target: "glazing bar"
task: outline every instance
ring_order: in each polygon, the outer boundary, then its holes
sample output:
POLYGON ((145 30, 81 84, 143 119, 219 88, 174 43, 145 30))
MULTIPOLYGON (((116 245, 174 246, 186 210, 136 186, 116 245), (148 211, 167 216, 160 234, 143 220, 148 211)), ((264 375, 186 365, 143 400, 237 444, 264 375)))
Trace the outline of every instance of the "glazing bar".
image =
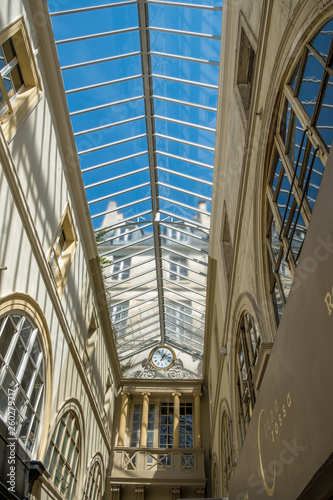
POLYGON ((217 112, 217 108, 195 103, 185 101, 171 98, 163 96, 157 95, 153 95, 153 98, 159 100, 170 102, 183 105, 186 106, 193 107, 214 112, 217 112))
POLYGON ((216 85, 201 82, 183 79, 171 77, 165 75, 155 74, 150 75, 154 78, 167 80, 170 81, 182 83, 191 85, 198 86, 205 88, 209 88, 211 89, 218 90, 218 86, 216 85))
POLYGON ((85 7, 73 9, 62 11, 58 11, 51 13, 50 12, 50 17, 80 13, 84 12, 88 12, 115 7, 135 4, 138 2, 135 0, 126 0, 128 1, 113 3, 109 3, 109 4, 93 6, 89 7, 85 7))
POLYGON ((170 153, 164 152, 158 150, 157 149, 156 154, 167 157, 179 160, 184 162, 187 163, 193 164, 199 166, 213 170, 215 166, 204 163, 193 160, 183 157, 176 155, 170 153))
POLYGON ((182 257, 192 261, 196 263, 197 264, 208 267, 208 263, 204 261, 202 261, 196 258, 190 257, 187 255, 181 253, 172 249, 166 247, 162 245, 162 250, 166 252, 172 253, 180 257, 182 257))
POLYGON ((151 210, 147 210, 138 214, 133 215, 121 221, 117 224, 116 223, 111 225, 112 226, 107 226, 103 228, 93 230, 95 231, 95 232, 101 229, 106 230, 110 230, 115 229, 122 226, 123 225, 128 222, 133 221, 133 219, 137 219, 137 221, 135 221, 135 224, 145 224, 149 222, 152 223, 149 221, 145 220, 139 221, 140 216, 143 220, 145 216, 151 214, 151 210))
POLYGON ((139 116, 120 121, 119 122, 109 123, 105 125, 82 131, 74 133, 75 137, 86 134, 114 127, 115 126, 121 125, 132 122, 137 121, 141 119, 145 119, 145 115, 141 115, 139 116))
POLYGON ((128 28, 124 29, 98 33, 71 38, 59 40, 56 41, 56 45, 67 44, 67 43, 78 42, 94 39, 121 34, 129 32, 138 31, 139 27, 130 27, 132 28, 128 28))
POLYGON ((194 193, 190 191, 183 189, 177 186, 173 186, 169 184, 162 182, 158 182, 158 185, 161 186, 174 190, 178 192, 184 193, 197 198, 200 198, 200 200, 205 200, 211 202, 211 198, 198 193, 194 193))
MULTIPOLYGON (((166 301, 169 302, 176 304, 176 306, 179 306, 179 302, 175 300, 168 297, 166 297, 166 301)), ((197 309, 191 306, 190 307, 191 311, 196 313, 202 316, 202 311, 200 311, 197 309)), ((205 321, 193 315, 192 316, 193 319, 194 317, 195 321, 198 321, 204 324, 205 324, 205 321)), ((204 318, 204 315, 203 316, 204 318)))
POLYGON ((136 190, 150 185, 150 181, 145 183, 136 185, 130 188, 124 189, 126 190, 119 191, 115 193, 111 192, 109 194, 99 198, 89 201, 88 202, 89 206, 95 203, 106 200, 110 198, 114 198, 117 196, 131 192, 136 190))
POLYGON ((159 27, 149 26, 146 29, 149 31, 157 31, 165 33, 177 34, 189 36, 193 36, 212 39, 220 40, 222 38, 218 35, 215 35, 204 33, 188 31, 178 30, 159 27))
POLYGON ((211 186, 213 185, 213 183, 209 181, 201 179, 199 179, 196 177, 190 176, 186 174, 171 170, 167 168, 158 166, 157 169, 167 173, 176 175, 184 178, 185 179, 192 180, 198 182, 200 182, 200 184, 211 186))
POLYGON ((193 207, 189 205, 183 203, 166 197, 160 195, 159 198, 165 201, 169 202, 174 205, 180 206, 189 210, 201 213, 205 215, 210 216, 210 213, 206 211, 201 210, 196 207, 193 207))
POLYGON ((70 116, 77 116, 77 115, 108 108, 113 106, 125 104, 138 100, 142 99, 145 97, 143 95, 139 95, 131 98, 125 99, 104 104, 82 109, 72 112, 69 113, 70 116))
MULTIPOLYGON (((183 242, 178 242, 179 246, 186 248, 187 248, 193 252, 194 251, 198 253, 199 254, 203 254, 208 255, 208 250, 206 250, 202 248, 192 248, 194 247, 183 242)), ((167 236, 164 236, 164 239, 173 243, 174 243, 174 239, 171 238, 167 236)), ((189 256, 188 258, 190 259, 191 257, 189 256)), ((208 244, 207 247, 208 249, 208 244)))
MULTIPOLYGON (((208 234, 210 229, 209 227, 189 219, 185 217, 183 217, 182 216, 181 221, 185 221, 188 222, 191 227, 196 228, 203 231, 207 230, 207 234, 208 234)), ((177 217, 174 213, 168 212, 168 211, 164 209, 160 209, 159 212, 173 219, 177 218, 177 217)), ((174 203, 174 201, 171 202, 174 203)), ((164 222, 162 221, 161 221, 162 223, 164 222)))
POLYGON ((148 150, 144 150, 144 151, 116 159, 92 166, 81 170, 82 173, 84 173, 97 169, 112 165, 122 161, 125 161, 131 159, 147 154, 148 150))
POLYGON ((202 126, 189 122, 187 122, 159 115, 154 115, 155 120, 156 119, 159 119, 170 122, 195 128, 215 133, 216 131, 214 128, 202 126))
MULTIPOLYGON (((195 238, 207 244, 208 244, 207 237, 206 239, 201 236, 195 234, 191 232, 192 233, 190 233, 182 228, 179 228, 176 224, 176 227, 170 226, 165 222, 162 223, 163 226, 172 230, 176 230, 176 231, 188 236, 192 237, 190 238, 195 238)), ((183 227, 188 227, 187 224, 182 224, 185 226, 183 227)), ((177 241, 177 239, 174 240, 177 241)))
POLYGON ((79 151, 78 154, 79 156, 85 154, 89 153, 110 147, 128 142, 146 137, 146 134, 139 134, 141 135, 134 136, 124 139, 110 143, 109 143, 99 146, 85 150, 79 151))
POLYGON ((213 61, 206 59, 202 59, 190 57, 183 56, 169 53, 158 52, 154 51, 150 51, 149 54, 155 56, 163 57, 182 60, 182 61, 186 61, 204 64, 219 66, 219 62, 213 61))
POLYGON ((177 138, 175 137, 169 136, 155 132, 155 137, 159 137, 164 139, 191 146, 206 150, 213 152, 215 151, 214 147, 206 146, 202 144, 195 143, 177 138))
POLYGON ((194 4, 187 3, 181 2, 177 2, 162 0, 147 0, 147 3, 150 4, 166 5, 179 7, 192 8, 196 8, 204 10, 219 11, 223 11, 222 7, 217 7, 208 5, 194 4))
POLYGON ((95 84, 82 87, 79 87, 75 89, 65 90, 66 95, 82 91, 89 90, 118 83, 121 83, 132 80, 142 78, 141 74, 137 75, 135 75, 128 77, 123 78, 95 84))
POLYGON ((127 208, 134 205, 138 204, 145 201, 149 201, 151 198, 152 197, 147 197, 143 198, 121 206, 111 210, 102 212, 95 215, 91 215, 91 217, 92 219, 103 216, 110 213, 122 210, 122 209, 127 208))
POLYGON ((123 174, 110 178, 85 186, 85 190, 87 190, 91 188, 97 187, 104 184, 125 178, 129 178, 128 177, 136 174, 145 172, 149 170, 149 167, 145 167, 140 169, 139 169, 123 174))
MULTIPOLYGON (((173 294, 177 295, 181 297, 186 301, 190 300, 189 299, 188 295, 186 296, 185 296, 181 293, 173 289, 171 289, 165 286, 164 289, 169 292, 173 294)), ((200 302, 192 298, 191 297, 191 302, 194 302, 204 308, 205 306, 205 302, 203 301, 200 302)), ((167 281, 169 280, 164 280, 167 281)))

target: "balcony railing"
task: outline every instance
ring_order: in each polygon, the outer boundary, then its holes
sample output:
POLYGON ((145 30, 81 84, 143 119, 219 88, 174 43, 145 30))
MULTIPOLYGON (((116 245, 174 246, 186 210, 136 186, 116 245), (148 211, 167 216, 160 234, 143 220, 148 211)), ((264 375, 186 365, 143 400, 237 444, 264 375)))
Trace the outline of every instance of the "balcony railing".
POLYGON ((129 478, 133 480, 137 478, 161 481, 174 481, 175 477, 184 482, 194 482, 198 484, 205 484, 204 451, 202 448, 191 449, 175 448, 144 448, 116 447, 114 451, 114 459, 111 477, 120 481, 128 482, 129 478))

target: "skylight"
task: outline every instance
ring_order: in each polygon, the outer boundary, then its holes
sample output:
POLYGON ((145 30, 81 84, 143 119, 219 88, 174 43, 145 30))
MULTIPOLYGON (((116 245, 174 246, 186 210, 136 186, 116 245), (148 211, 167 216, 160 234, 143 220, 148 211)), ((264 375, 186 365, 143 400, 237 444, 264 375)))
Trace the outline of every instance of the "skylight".
POLYGON ((76 144, 93 225, 98 243, 120 361, 157 344, 168 344, 199 358, 203 355, 207 267, 214 156, 220 41, 222 18, 222 0, 171 1, 145 0, 101 3, 94 7, 89 0, 71 1, 71 10, 53 11, 51 1, 49 6, 76 144))

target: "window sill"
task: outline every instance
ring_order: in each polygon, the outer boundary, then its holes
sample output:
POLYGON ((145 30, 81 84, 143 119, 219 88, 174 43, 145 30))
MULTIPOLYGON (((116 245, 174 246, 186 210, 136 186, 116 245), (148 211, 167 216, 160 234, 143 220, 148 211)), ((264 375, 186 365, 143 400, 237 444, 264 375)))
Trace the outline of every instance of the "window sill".
POLYGON ((258 391, 260 387, 263 379, 266 368, 270 355, 272 349, 273 343, 269 342, 265 342, 261 344, 258 360, 258 361, 255 369, 253 383, 258 391))
POLYGON ((12 139, 18 127, 29 114, 32 110, 38 101, 42 94, 42 92, 36 87, 35 87, 25 89, 21 94, 19 94, 16 98, 12 105, 13 111, 10 113, 8 113, 1 118, 1 123, 4 134, 8 142, 12 139))

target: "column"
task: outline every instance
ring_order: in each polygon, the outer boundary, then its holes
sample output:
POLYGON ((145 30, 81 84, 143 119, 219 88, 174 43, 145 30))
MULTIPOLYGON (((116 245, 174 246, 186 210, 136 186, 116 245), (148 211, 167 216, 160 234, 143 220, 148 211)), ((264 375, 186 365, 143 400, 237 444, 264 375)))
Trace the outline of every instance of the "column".
POLYGON ((147 438, 148 420, 149 402, 149 398, 150 394, 151 393, 147 392, 146 393, 142 393, 143 399, 142 417, 141 422, 141 433, 140 446, 142 447, 146 447, 147 445, 147 438))
POLYGON ((196 498, 205 498, 205 489, 204 487, 202 488, 197 488, 196 491, 196 498))
POLYGON ((121 407, 120 422, 119 427, 118 446, 124 446, 126 428, 128 411, 130 394, 129 392, 122 392, 121 394, 122 396, 121 407))
POLYGON ((181 395, 180 393, 174 393, 172 394, 174 403, 173 418, 173 447, 178 448, 180 443, 180 399, 179 399, 181 395))
POLYGON ((198 392, 197 392, 193 394, 194 400, 194 425, 195 423, 194 430, 194 446, 195 448, 199 447, 200 448, 202 447, 201 428, 201 398, 202 394, 198 392))
POLYGON ((180 497, 180 487, 173 487, 172 489, 171 487, 172 499, 173 500, 178 500, 180 497))
POLYGON ((135 490, 136 496, 136 500, 144 500, 144 486, 138 486, 140 487, 136 487, 135 490))
POLYGON ((120 485, 111 485, 110 492, 111 490, 111 500, 120 500, 120 485))

